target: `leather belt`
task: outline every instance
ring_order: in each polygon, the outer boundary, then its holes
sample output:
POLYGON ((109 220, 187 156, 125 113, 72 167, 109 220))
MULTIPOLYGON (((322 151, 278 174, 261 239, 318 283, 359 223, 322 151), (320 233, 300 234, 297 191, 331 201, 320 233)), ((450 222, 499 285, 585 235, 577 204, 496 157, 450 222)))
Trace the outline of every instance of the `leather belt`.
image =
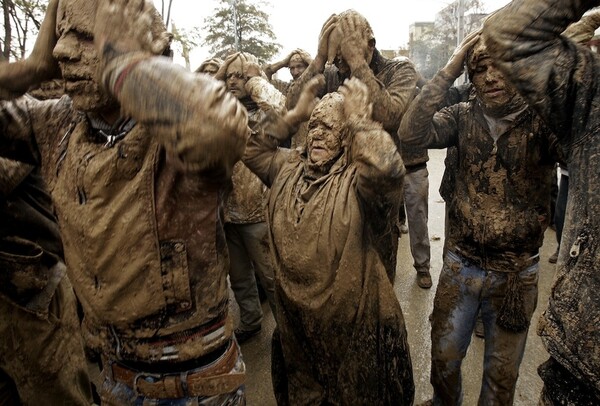
POLYGON ((161 374, 147 373, 129 368, 116 362, 112 363, 111 367, 113 379, 127 385, 137 393, 153 399, 178 398, 190 396, 213 396, 233 392, 245 383, 245 371, 239 372, 231 372, 234 368, 239 357, 239 349, 236 343, 232 341, 223 355, 212 363, 206 366, 190 371, 184 371, 177 373, 161 374))

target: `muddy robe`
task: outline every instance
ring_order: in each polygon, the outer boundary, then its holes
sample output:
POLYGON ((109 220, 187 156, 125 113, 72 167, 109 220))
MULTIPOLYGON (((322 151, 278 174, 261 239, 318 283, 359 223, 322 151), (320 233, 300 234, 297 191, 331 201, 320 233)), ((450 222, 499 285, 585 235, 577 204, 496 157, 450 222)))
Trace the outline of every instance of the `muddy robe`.
POLYGON ((535 0, 537 1, 515 2, 487 22, 484 32, 489 53, 496 59, 498 66, 556 133, 567 154, 570 180, 567 210, 554 282, 547 308, 540 321, 538 331, 549 354, 573 375, 596 390, 597 397, 600 391, 600 184, 598 177, 600 170, 600 137, 598 133, 600 122, 600 96, 598 79, 600 75, 600 58, 590 50, 559 35, 570 22, 577 21, 588 8, 598 5, 599 1, 579 1, 535 0))
POLYGON ((404 166, 390 136, 378 127, 358 132, 355 136, 350 151, 346 150, 325 176, 315 180, 308 178, 305 168, 307 158, 295 150, 277 149, 275 140, 264 134, 254 134, 248 143, 244 161, 271 189, 267 212, 275 266, 277 317, 288 376, 290 404, 411 404, 414 393, 411 364, 402 312, 377 249, 377 240, 388 238, 390 225, 379 225, 378 219, 390 218, 382 210, 396 209, 400 197, 404 166))

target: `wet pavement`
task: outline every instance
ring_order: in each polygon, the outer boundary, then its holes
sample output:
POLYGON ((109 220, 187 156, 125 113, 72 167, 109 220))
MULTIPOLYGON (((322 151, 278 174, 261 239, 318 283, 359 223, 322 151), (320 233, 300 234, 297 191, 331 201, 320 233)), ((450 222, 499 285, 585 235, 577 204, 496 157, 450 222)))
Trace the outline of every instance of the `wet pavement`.
MULTIPOLYGON (((394 288, 404 313, 411 352, 416 391, 415 405, 432 398, 432 390, 429 380, 430 358, 430 326, 428 318, 432 310, 436 286, 442 264, 442 254, 444 230, 444 203, 439 194, 438 190, 444 167, 445 150, 430 150, 430 160, 428 164, 430 185, 429 208, 429 234, 431 245, 431 273, 433 281, 433 288, 426 290, 419 288, 416 282, 416 273, 413 267, 408 241, 408 235, 404 234, 399 243, 397 275, 394 288)), ((549 263, 548 259, 556 249, 555 232, 549 229, 546 233, 543 247, 541 251, 538 305, 533 317, 514 401, 515 405, 537 405, 542 383, 537 373, 537 366, 547 359, 548 355, 535 331, 540 314, 546 307, 554 272, 554 265, 549 263)), ((247 397, 248 405, 270 406, 276 404, 272 391, 270 371, 270 339, 274 323, 268 304, 264 302, 263 309, 265 316, 261 332, 241 346, 247 369, 247 397)), ((472 341, 462 367, 464 400, 464 406, 476 405, 481 384, 484 340, 473 336, 472 341)))

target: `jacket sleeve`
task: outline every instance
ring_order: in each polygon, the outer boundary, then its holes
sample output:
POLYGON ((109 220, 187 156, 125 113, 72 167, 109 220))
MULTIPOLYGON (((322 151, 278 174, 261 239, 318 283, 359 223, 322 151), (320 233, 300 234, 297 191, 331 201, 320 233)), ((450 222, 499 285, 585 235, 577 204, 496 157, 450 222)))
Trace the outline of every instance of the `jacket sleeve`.
POLYGON ((431 81, 426 84, 418 95, 411 103, 401 122, 398 134, 403 145, 430 149, 435 148, 440 149, 456 145, 458 137, 458 117, 459 105, 454 105, 443 109, 438 112, 439 107, 445 102, 447 92, 453 80, 439 71, 431 81))
POLYGON ((286 100, 285 96, 272 84, 265 79, 259 76, 250 78, 246 83, 245 86, 251 98, 259 107, 263 111, 273 110, 279 114, 285 114, 286 108, 285 109, 286 100))
POLYGON ((356 124, 352 130, 354 134, 351 149, 351 160, 357 167, 358 182, 357 187, 358 192, 366 201, 377 200, 386 195, 389 197, 398 195, 402 189, 405 169, 402 159, 390 135, 382 129, 378 123, 356 124))
MULTIPOLYGON (((35 114, 31 114, 31 104, 52 104, 52 102, 39 102, 28 96, 23 96, 12 101, 4 101, 0 102, 0 156, 33 165, 39 165, 41 161, 34 130, 35 122, 39 121, 35 114)), ((57 118, 46 113, 42 113, 40 108, 41 116, 38 118, 46 121, 46 125, 57 118)))
POLYGON ((373 105, 373 120, 382 123, 384 129, 395 137, 398 127, 405 112, 409 104, 415 95, 417 79, 417 73, 412 63, 407 61, 393 66, 394 71, 391 75, 389 82, 384 85, 375 75, 371 69, 366 64, 353 72, 352 76, 357 78, 367 85, 373 105))
POLYGON ((528 101, 529 105, 537 111, 559 137, 580 137, 586 133, 585 128, 588 116, 599 114, 593 103, 597 87, 599 58, 590 50, 573 42, 561 34, 570 23, 579 20, 585 11, 598 4, 598 0, 516 0, 485 21, 483 34, 490 54, 494 59, 498 67, 528 101))
POLYGON ((108 62, 103 71, 103 82, 106 88, 120 102, 122 113, 129 115, 148 128, 150 133, 158 138, 165 146, 170 156, 177 160, 185 169, 197 171, 210 170, 222 171, 230 173, 234 165, 242 156, 249 131, 246 109, 227 91, 223 83, 206 75, 197 75, 171 62, 168 58, 151 56, 138 51, 117 56, 108 62))
POLYGON ((285 162, 287 162, 292 154, 298 154, 297 151, 284 148, 278 148, 279 142, 278 140, 289 136, 294 130, 287 125, 281 117, 275 114, 270 114, 266 123, 257 130, 252 132, 247 144, 243 159, 244 164, 270 188, 285 162))

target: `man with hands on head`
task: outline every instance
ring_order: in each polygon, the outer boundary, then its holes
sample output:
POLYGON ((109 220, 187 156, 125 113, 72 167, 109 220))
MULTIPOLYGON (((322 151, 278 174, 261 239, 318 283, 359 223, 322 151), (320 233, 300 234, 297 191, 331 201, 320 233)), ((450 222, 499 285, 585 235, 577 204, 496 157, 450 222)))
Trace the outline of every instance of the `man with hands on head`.
MULTIPOLYGON (((227 272, 229 265, 221 214, 222 204, 233 167, 243 153, 248 132, 246 109, 226 90, 224 84, 204 75, 196 75, 160 56, 171 41, 159 15, 149 2, 141 0, 59 0, 57 16, 47 14, 58 37, 50 38, 39 51, 51 66, 60 66, 67 95, 59 100, 38 101, 26 96, 9 103, 2 103, 0 150, 1 155, 40 166, 53 200, 62 234, 67 271, 84 311, 83 331, 86 344, 101 354, 103 384, 98 388, 103 404, 124 405, 168 399, 210 404, 244 404, 245 367, 233 335, 233 323, 228 311, 227 272)), ((2 67, 0 87, 11 90, 11 78, 21 73, 10 65, 2 67)), ((32 81, 41 81, 55 72, 35 70, 32 81)))
POLYGON ((432 356, 431 382, 434 388, 433 405, 458 405, 462 402, 461 364, 470 342, 477 315, 481 311, 485 334, 484 371, 479 403, 512 405, 520 363, 523 356, 530 320, 537 303, 539 248, 549 221, 549 198, 553 165, 560 156, 556 138, 497 68, 487 51, 479 32, 474 32, 466 37, 445 66, 424 86, 407 111, 399 130, 403 144, 429 148, 457 147, 458 158, 455 188, 448 203, 445 258, 437 289, 431 318, 432 356), (475 98, 438 110, 452 84, 462 73, 465 64, 476 94, 475 98))
MULTIPOLYGON (((271 309, 275 317, 273 269, 267 236, 267 224, 265 220, 265 208, 268 190, 259 178, 249 170, 243 162, 239 161, 233 168, 232 187, 225 205, 225 231, 230 258, 230 280, 232 289, 240 310, 240 325, 235 331, 238 342, 243 343, 260 332, 263 315, 256 282, 257 276, 265 292, 271 309)), ((237 52, 226 58, 215 77, 225 82, 229 92, 233 94, 247 110, 249 126, 254 129, 272 110, 281 114, 285 111, 285 97, 272 85, 267 81, 258 64, 258 59, 253 55, 243 52, 237 52)))
POLYGON ((286 56, 286 57, 281 60, 264 66, 264 72, 267 78, 279 91, 285 95, 289 89, 291 82, 285 82, 277 79, 273 79, 272 76, 282 68, 287 67, 289 70, 293 80, 297 80, 312 61, 312 58, 309 53, 301 49, 296 49, 286 56))

